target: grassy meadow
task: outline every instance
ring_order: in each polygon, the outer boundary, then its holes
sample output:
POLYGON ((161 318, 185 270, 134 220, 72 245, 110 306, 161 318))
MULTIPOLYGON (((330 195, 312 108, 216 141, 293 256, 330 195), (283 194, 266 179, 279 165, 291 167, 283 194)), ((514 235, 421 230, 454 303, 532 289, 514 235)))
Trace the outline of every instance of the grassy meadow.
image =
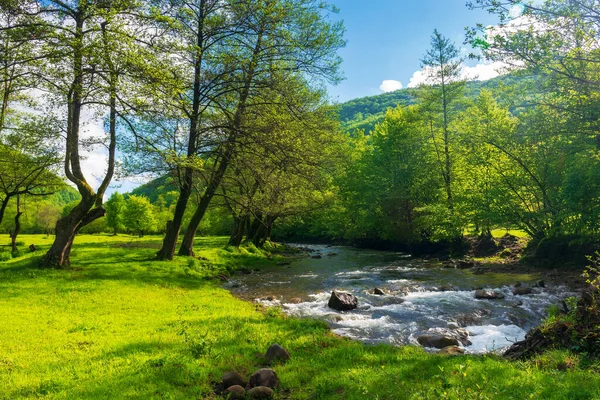
POLYGON ((52 237, 24 235, 19 239, 25 246, 35 243, 39 251, 0 263, 0 398, 97 399, 214 399, 214 385, 226 371, 236 370, 247 377, 265 364, 262 356, 270 344, 277 342, 287 348, 293 356, 289 362, 273 366, 282 382, 275 394, 279 399, 600 399, 600 375, 588 361, 566 352, 552 352, 528 362, 508 362, 496 356, 468 356, 448 357, 429 354, 416 347, 369 346, 332 335, 323 322, 284 317, 278 309, 267 309, 233 297, 214 276, 232 273, 239 267, 258 268, 279 258, 253 248, 225 249, 226 238, 198 238, 196 246, 199 250, 196 259, 177 258, 172 263, 151 260, 160 243, 160 237, 102 236, 78 236, 72 254, 72 267, 67 270, 42 270, 37 267, 39 258, 52 242, 52 237))

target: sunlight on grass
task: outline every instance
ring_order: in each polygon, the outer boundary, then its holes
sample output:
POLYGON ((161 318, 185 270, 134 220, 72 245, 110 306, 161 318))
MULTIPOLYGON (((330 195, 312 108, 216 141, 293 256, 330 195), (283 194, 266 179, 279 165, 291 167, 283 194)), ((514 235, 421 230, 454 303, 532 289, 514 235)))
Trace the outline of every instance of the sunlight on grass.
POLYGON ((431 355, 416 347, 369 346, 332 335, 323 322, 288 318, 273 309, 265 313, 260 306, 233 298, 212 276, 230 272, 241 265, 257 267, 273 263, 262 251, 224 249, 224 238, 201 238, 197 239, 198 259, 178 258, 171 262, 159 262, 151 260, 161 241, 158 237, 135 238, 126 236, 82 236, 77 238, 71 270, 38 270, 36 261, 51 242, 41 236, 22 236, 25 243, 35 243, 41 251, 0 264, 0 396, 7 399, 30 398, 67 399, 92 398, 214 399, 214 385, 226 371, 235 370, 247 376, 265 364, 261 356, 271 343, 278 342, 290 351, 292 358, 287 364, 274 366, 282 382, 276 398, 311 399, 404 399, 471 398, 516 399, 586 399, 600 396, 600 376, 589 370, 581 370, 576 366, 566 371, 558 371, 559 359, 572 358, 567 352, 526 363, 509 363, 495 356, 458 357, 454 358, 431 355))

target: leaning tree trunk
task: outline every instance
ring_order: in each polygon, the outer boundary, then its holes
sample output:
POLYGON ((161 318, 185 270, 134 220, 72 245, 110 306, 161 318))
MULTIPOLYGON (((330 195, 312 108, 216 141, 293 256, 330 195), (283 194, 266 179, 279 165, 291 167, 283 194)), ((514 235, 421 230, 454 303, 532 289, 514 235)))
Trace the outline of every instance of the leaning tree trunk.
MULTIPOLYGON (((198 143, 201 100, 201 79, 203 60, 203 48, 205 40, 205 1, 201 0, 199 6, 198 21, 198 27, 196 33, 196 43, 197 53, 194 62, 194 77, 193 92, 192 111, 190 117, 190 122, 187 152, 187 157, 191 158, 196 155, 198 143)), ((183 181, 180 187, 180 194, 176 206, 173 220, 167 224, 167 231, 163 240, 163 244, 157 255, 157 260, 173 260, 176 247, 182 225, 184 214, 193 189, 193 169, 190 167, 185 167, 183 181)))
POLYGON ((16 239, 19 234, 21 229, 20 218, 22 214, 20 205, 21 205, 20 199, 20 195, 17 195, 17 213, 14 218, 15 224, 14 230, 11 234, 11 243, 12 251, 15 252, 17 251, 16 239))
POLYGON ((51 247, 46 254, 42 262, 42 266, 48 268, 62 268, 70 266, 70 253, 74 238, 84 218, 93 206, 96 198, 92 196, 85 196, 80 202, 68 215, 62 218, 57 222, 55 230, 55 240, 51 247))
POLYGON ((248 67, 248 71, 244 79, 244 85, 242 88, 230 132, 228 137, 223 147, 220 161, 217 168, 213 173, 207 187, 193 216, 189 224, 185 234, 178 254, 181 256, 194 256, 193 246, 195 237, 200 223, 205 214, 212 199, 221 183, 235 150, 236 140, 242 127, 250 91, 255 75, 255 71, 258 65, 260 53, 262 49, 263 31, 264 26, 261 25, 253 51, 252 58, 248 67))

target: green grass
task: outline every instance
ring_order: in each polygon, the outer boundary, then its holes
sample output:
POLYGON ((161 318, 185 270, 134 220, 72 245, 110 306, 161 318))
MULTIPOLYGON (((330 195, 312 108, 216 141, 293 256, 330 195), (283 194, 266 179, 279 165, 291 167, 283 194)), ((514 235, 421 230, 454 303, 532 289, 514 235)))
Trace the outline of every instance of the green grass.
POLYGON ((579 359, 567 352, 553 352, 527 363, 510 363, 494 356, 476 356, 446 357, 430 355, 415 347, 370 346, 334 336, 321 321, 286 318, 274 309, 266 311, 254 304, 236 299, 209 277, 243 266, 254 268, 273 262, 262 251, 225 249, 225 238, 198 238, 199 259, 176 258, 173 262, 158 262, 151 259, 161 242, 157 237, 135 238, 127 236, 79 236, 73 249, 72 268, 65 271, 47 271, 36 268, 39 258, 52 241, 41 236, 22 236, 26 245, 33 243, 41 250, 0 264, 0 397, 8 399, 31 398, 68 399, 212 399, 215 384, 226 371, 235 370, 247 376, 264 364, 261 356, 271 343, 278 342, 289 350, 292 356, 288 363, 274 366, 282 381, 276 398, 309 399, 530 399, 588 399, 600 397, 600 375, 589 369, 579 369, 579 359))

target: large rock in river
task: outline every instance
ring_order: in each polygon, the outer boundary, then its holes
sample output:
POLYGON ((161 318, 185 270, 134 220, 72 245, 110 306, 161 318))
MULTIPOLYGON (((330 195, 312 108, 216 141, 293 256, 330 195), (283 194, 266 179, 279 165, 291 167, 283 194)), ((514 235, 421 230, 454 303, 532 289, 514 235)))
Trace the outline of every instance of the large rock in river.
POLYGON ((476 290, 475 294, 475 298, 478 299, 502 299, 506 296, 500 292, 491 290, 481 289, 480 290, 476 290))
POLYGON ((519 287, 514 287, 512 291, 513 294, 516 295, 525 295, 532 294, 533 292, 532 288, 521 286, 519 287))
POLYGON ((445 347, 438 352, 438 354, 443 355, 460 355, 465 353, 465 350, 457 346, 447 346, 449 347, 445 347))
POLYGON ((459 346, 459 341, 455 338, 446 336, 439 334, 425 334, 418 337, 417 340, 423 347, 432 347, 440 349, 450 346, 459 346))
POLYGON ((355 309, 358 305, 358 299, 353 294, 345 292, 339 291, 334 290, 332 293, 328 303, 328 306, 333 309, 340 311, 346 311, 355 309))

